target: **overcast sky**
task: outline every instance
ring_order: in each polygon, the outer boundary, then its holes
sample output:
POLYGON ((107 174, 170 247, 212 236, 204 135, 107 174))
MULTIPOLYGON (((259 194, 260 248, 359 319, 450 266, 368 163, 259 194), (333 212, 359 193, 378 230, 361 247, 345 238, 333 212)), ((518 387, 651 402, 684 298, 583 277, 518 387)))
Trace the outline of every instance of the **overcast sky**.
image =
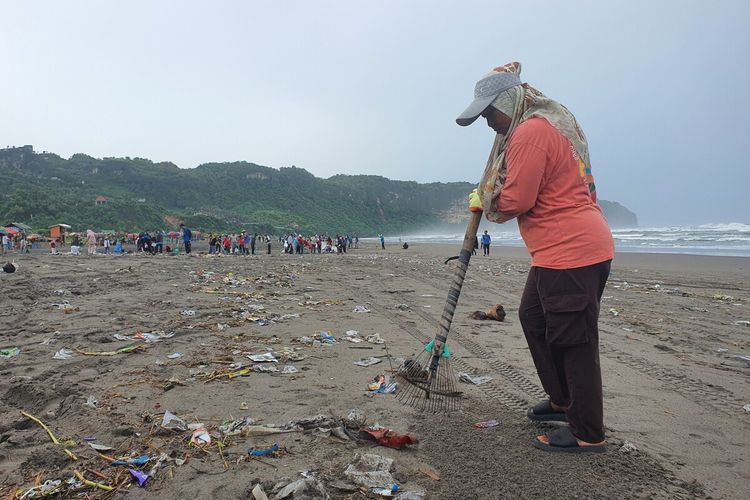
POLYGON ((523 64, 522 78, 572 110, 587 133, 599 196, 625 205, 637 213, 642 224, 750 223, 750 167, 747 150, 750 139, 750 1, 470 1, 187 1, 0 1, 0 146, 28 144, 67 157, 80 151, 94 156, 139 156, 191 168, 205 162, 243 160, 277 168, 296 164, 323 178, 335 174, 376 174, 401 180, 478 182, 494 135, 482 120, 464 129, 453 121, 472 99, 474 83, 493 67, 516 60, 523 64))

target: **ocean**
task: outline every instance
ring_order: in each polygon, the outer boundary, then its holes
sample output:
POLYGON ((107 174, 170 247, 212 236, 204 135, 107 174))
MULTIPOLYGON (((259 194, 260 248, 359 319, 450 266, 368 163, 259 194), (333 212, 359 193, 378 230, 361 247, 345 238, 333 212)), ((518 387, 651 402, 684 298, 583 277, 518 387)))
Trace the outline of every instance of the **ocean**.
MULTIPOLYGON (((741 223, 722 223, 685 226, 638 227, 612 230, 618 252, 665 253, 750 257, 750 225, 741 223)), ((406 242, 459 243, 463 240, 463 234, 430 234, 426 235, 400 236, 401 240, 406 242)), ((524 246, 518 230, 498 231, 483 225, 482 229, 488 229, 492 237, 493 245, 524 246)), ((389 242, 393 242, 394 236, 389 236, 389 242)))

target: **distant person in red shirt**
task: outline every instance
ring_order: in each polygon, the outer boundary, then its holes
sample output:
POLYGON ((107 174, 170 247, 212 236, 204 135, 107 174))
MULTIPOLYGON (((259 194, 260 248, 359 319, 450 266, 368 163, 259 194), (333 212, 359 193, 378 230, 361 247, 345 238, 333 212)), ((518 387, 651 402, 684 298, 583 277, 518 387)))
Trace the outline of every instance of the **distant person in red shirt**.
POLYGON ((614 244, 607 222, 597 204, 586 139, 574 116, 564 107, 520 80, 521 63, 512 63, 495 69, 478 82, 475 88, 475 99, 456 121, 461 126, 469 125, 482 115, 497 134, 493 154, 478 189, 470 195, 470 210, 482 210, 490 221, 501 223, 517 217, 519 229, 532 258, 532 264, 519 308, 521 324, 542 385, 549 398, 528 409, 527 415, 533 421, 566 421, 570 425, 536 438, 533 444, 544 451, 581 452, 606 452, 603 418, 602 387, 598 347, 598 321, 600 302, 614 255, 614 244))

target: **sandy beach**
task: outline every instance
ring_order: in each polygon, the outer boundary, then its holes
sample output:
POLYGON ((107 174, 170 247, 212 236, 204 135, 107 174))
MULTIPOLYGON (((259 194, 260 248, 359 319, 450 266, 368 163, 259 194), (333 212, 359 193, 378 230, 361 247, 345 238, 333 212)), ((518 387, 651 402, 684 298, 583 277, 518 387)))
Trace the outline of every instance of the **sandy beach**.
POLYGON ((551 428, 526 421, 525 408, 544 397, 516 314, 530 261, 524 249, 493 247, 491 257, 473 257, 449 339, 454 370, 493 377, 486 385, 458 384, 463 392, 462 410, 446 415, 421 414, 397 401, 394 394, 369 392, 367 384, 380 374, 390 377, 401 359, 413 355, 435 333, 454 267, 442 262, 460 249, 452 245, 411 245, 406 251, 392 243, 384 252, 369 241, 343 255, 280 255, 276 244, 273 255, 213 257, 198 243, 192 256, 54 256, 40 251, 16 258, 18 272, 0 275, 0 348, 19 348, 18 354, 0 359, 0 498, 35 486, 35 480, 68 480, 77 469, 86 479, 115 487, 112 493, 86 485, 89 497, 168 498, 253 498, 251 491, 259 483, 270 499, 289 483, 310 477, 306 486, 326 491, 319 498, 380 498, 343 471, 364 453, 394 459, 390 474, 404 492, 424 492, 427 499, 477 499, 561 497, 600 498, 748 498, 750 479, 750 394, 750 259, 662 254, 618 254, 602 303, 600 327, 608 453, 599 456, 551 455, 531 447, 533 437, 551 428), (420 443, 397 450, 363 439, 356 428, 374 423, 416 437, 420 443), (211 445, 190 445, 193 430, 172 430, 161 427, 166 410, 190 424, 201 423, 211 437, 211 445), (107 458, 132 458, 146 454, 152 459, 136 469, 154 473, 141 488, 123 466, 111 465, 107 458), (468 313, 501 303, 508 314, 504 322, 471 320, 468 313), (248 417, 254 421, 235 435, 219 430, 223 424, 248 417), (53 444, 47 433, 21 411, 40 419, 63 444, 53 444), (278 453, 250 458, 247 449, 264 450, 279 443, 278 453), (256 363, 247 356, 269 353, 279 362, 256 363), (496 419, 496 427, 477 429, 473 423, 496 419), (378 363, 360 367, 354 362, 374 356, 378 363), (347 331, 355 330, 361 342, 346 341, 347 331), (320 342, 320 331, 337 339, 334 343, 320 342), (377 333, 385 344, 364 340, 377 333), (64 348, 68 359, 53 359, 64 348), (88 443, 111 447, 95 450, 88 443), (353 312, 360 305, 370 312, 353 312))

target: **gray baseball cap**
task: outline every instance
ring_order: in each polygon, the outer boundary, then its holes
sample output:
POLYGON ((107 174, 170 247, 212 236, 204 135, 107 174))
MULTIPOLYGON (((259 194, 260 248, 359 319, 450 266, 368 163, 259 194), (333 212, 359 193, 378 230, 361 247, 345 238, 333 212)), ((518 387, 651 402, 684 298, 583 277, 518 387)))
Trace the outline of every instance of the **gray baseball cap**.
POLYGON ((517 73, 509 72, 495 72, 479 80, 476 84, 474 94, 474 100, 467 108, 456 120, 457 124, 461 126, 467 126, 473 123, 500 93, 510 88, 521 84, 520 77, 517 73))

